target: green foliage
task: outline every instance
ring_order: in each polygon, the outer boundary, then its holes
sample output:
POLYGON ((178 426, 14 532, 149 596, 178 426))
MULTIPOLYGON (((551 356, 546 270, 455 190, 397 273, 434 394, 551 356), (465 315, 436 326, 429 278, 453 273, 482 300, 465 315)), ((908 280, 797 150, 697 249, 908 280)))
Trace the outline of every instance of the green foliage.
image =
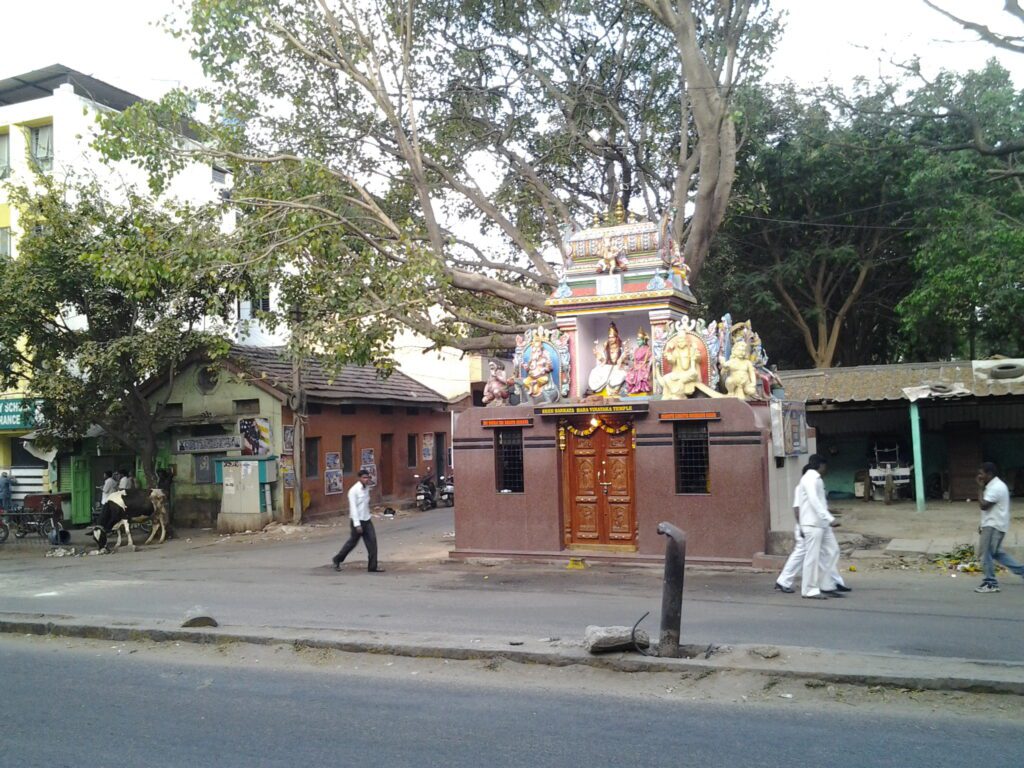
POLYGON ((924 235, 913 260, 918 276, 910 293, 898 306, 908 356, 980 358, 993 354, 1024 356, 1024 173, 1017 169, 1018 152, 1024 151, 1024 90, 1017 90, 1006 70, 992 60, 983 70, 961 74, 945 73, 914 91, 899 111, 904 130, 919 145, 930 150, 917 167, 910 190, 918 202, 917 223, 924 235))
MULTIPOLYGON (((906 293, 910 278, 910 260, 915 244, 911 225, 915 209, 906 189, 920 153, 892 126, 858 118, 856 109, 845 115, 827 109, 816 97, 787 89, 749 98, 749 118, 757 130, 739 164, 735 204, 720 237, 705 298, 714 308, 751 318, 769 344, 776 362, 792 367, 848 365, 889 361, 897 328, 892 308, 906 293)), ((861 104, 872 104, 878 94, 862 95, 861 104)))
MULTIPOLYGON (((454 0, 386 4, 305 0, 186 0, 166 24, 187 43, 215 85, 209 92, 173 93, 158 104, 142 104, 103 120, 108 133, 100 145, 112 158, 135 158, 160 188, 187 155, 201 155, 233 170, 233 200, 241 213, 238 242, 265 283, 285 283, 288 300, 309 317, 324 312, 326 323, 302 328, 303 346, 340 360, 386 364, 380 337, 401 321, 443 343, 470 334, 477 348, 507 345, 509 336, 546 317, 545 298, 556 285, 563 235, 623 202, 657 220, 694 193, 701 169, 683 169, 683 158, 698 156, 701 140, 693 115, 716 88, 703 83, 690 95, 691 76, 682 70, 678 35, 648 4, 601 0, 485 2, 454 0), (305 280, 290 282, 288 269, 299 269, 305 280)), ((750 0, 724 5, 714 0, 693 0, 698 45, 712 77, 757 77, 779 26, 766 1, 750 0)), ((699 240, 711 238, 732 178, 727 146, 720 186, 710 212, 698 211, 708 222, 699 240)), ((731 137, 732 81, 720 84, 724 132, 731 137)))
POLYGON ((19 211, 18 257, 3 262, 0 286, 0 386, 11 387, 24 378, 30 395, 42 399, 46 433, 55 441, 76 439, 92 425, 101 425, 110 436, 147 459, 146 470, 153 472, 154 425, 161 415, 158 407, 154 412, 140 388, 151 377, 172 376, 192 353, 219 355, 227 346, 217 331, 216 320, 227 321, 236 295, 246 284, 243 268, 232 262, 220 231, 222 211, 217 208, 161 208, 134 193, 118 203, 108 198, 97 184, 61 184, 47 176, 37 176, 33 188, 11 189, 11 201, 19 211))

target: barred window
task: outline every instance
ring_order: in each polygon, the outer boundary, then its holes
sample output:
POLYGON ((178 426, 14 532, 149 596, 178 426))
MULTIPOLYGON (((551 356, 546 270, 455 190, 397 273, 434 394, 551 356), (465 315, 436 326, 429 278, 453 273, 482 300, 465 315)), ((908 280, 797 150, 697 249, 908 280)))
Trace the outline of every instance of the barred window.
POLYGON ((500 492, 524 493, 523 439, 521 428, 500 428, 495 430, 495 467, 496 489, 500 492))
POLYGON ((305 476, 308 478, 318 477, 319 473, 320 437, 305 438, 305 453, 304 457, 305 463, 305 476))
POLYGON ((355 472, 354 457, 355 439, 356 435, 343 435, 341 439, 342 469, 344 475, 349 475, 355 472))
POLYGON ((416 468, 418 465, 418 434, 407 434, 407 466, 410 468, 416 468))
POLYGON ((709 479, 709 465, 708 434, 706 421, 695 423, 675 423, 673 436, 676 485, 676 494, 705 494, 710 492, 709 479))

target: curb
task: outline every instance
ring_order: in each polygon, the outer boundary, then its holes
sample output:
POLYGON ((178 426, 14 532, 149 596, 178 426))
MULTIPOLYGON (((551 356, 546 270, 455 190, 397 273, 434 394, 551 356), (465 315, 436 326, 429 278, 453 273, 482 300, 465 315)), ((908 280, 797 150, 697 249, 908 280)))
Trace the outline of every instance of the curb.
POLYGON ((1024 695, 1024 663, 850 653, 808 648, 760 645, 681 645, 685 658, 663 658, 619 653, 594 656, 575 644, 551 645, 557 638, 533 649, 526 647, 543 641, 525 641, 516 646, 473 638, 406 637, 354 631, 275 629, 274 633, 223 627, 206 630, 139 624, 120 626, 82 622, 69 616, 59 621, 40 617, 36 619, 0 619, 0 633, 77 638, 121 642, 183 642, 200 645, 239 643, 258 645, 290 644, 294 647, 419 658, 459 660, 506 660, 519 663, 561 667, 580 665, 628 673, 645 672, 689 672, 703 676, 716 673, 751 673, 773 678, 820 681, 861 686, 882 686, 925 690, 1024 695))

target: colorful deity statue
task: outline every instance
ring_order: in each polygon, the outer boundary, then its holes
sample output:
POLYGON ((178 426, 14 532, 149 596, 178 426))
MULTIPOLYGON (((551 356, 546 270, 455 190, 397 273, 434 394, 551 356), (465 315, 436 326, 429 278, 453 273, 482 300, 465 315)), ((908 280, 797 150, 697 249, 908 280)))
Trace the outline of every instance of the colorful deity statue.
POLYGON ((513 364, 514 376, 509 382, 515 389, 520 403, 527 402, 541 403, 553 402, 568 396, 570 384, 570 352, 568 335, 540 327, 528 330, 524 336, 518 336, 513 364))
POLYGON ((739 337, 733 342, 731 352, 728 359, 721 357, 719 361, 719 365, 727 395, 741 399, 753 399, 757 397, 759 377, 753 363, 750 359, 748 342, 739 337))
POLYGON ((662 358, 662 365, 655 365, 655 375, 661 390, 661 398, 666 400, 673 399, 682 399, 691 397, 698 391, 710 397, 721 397, 719 393, 704 383, 702 373, 703 360, 702 353, 706 348, 699 336, 691 332, 681 332, 669 339, 665 346, 662 358))
POLYGON ((636 345, 632 353, 630 365, 625 378, 626 391, 631 395, 643 395, 652 393, 651 373, 652 367, 652 354, 648 336, 642 329, 637 332, 636 345))
POLYGON ((492 360, 489 364, 490 375, 484 387, 482 400, 485 406, 496 407, 506 405, 510 395, 511 383, 508 379, 503 366, 492 360))
POLYGON ((596 364, 588 376, 588 388, 591 393, 609 396, 618 395, 626 379, 626 371, 627 351, 621 339, 616 324, 610 323, 608 331, 607 340, 602 344, 598 341, 594 341, 594 352, 596 360, 596 364))
POLYGON ((544 347, 542 337, 537 333, 530 344, 530 353, 529 360, 525 362, 527 375, 523 379, 523 384, 530 396, 534 398, 539 397, 550 380, 550 374, 553 369, 553 364, 550 357, 544 347))
POLYGON ((628 263, 621 239, 617 242, 613 242, 609 235, 605 234, 602 240, 599 255, 599 260, 597 264, 597 272, 611 275, 617 271, 621 272, 625 270, 628 263))

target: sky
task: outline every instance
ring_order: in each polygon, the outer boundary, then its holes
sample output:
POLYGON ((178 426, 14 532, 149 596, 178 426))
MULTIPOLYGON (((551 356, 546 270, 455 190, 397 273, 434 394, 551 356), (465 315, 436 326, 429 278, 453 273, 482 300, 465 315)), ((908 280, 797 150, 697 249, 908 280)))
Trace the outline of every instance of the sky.
MULTIPOLYGON (((5 3, 2 18, 3 42, 0 46, 0 79, 59 62, 146 98, 155 98, 176 85, 201 85, 202 73, 183 45, 153 23, 174 9, 171 0, 37 0, 5 3)), ((915 53, 921 55, 926 71, 933 72, 941 66, 962 70, 979 67, 995 54, 1013 73, 1017 84, 1024 87, 1024 55, 1002 52, 987 44, 972 42, 973 36, 916 0, 776 0, 775 5, 788 11, 787 30, 776 51, 768 79, 774 82, 790 79, 807 86, 828 81, 848 83, 859 74, 874 78, 889 60, 905 60, 915 53)), ((1002 0, 939 0, 944 7, 961 15, 989 22, 1000 21, 1002 0)))

